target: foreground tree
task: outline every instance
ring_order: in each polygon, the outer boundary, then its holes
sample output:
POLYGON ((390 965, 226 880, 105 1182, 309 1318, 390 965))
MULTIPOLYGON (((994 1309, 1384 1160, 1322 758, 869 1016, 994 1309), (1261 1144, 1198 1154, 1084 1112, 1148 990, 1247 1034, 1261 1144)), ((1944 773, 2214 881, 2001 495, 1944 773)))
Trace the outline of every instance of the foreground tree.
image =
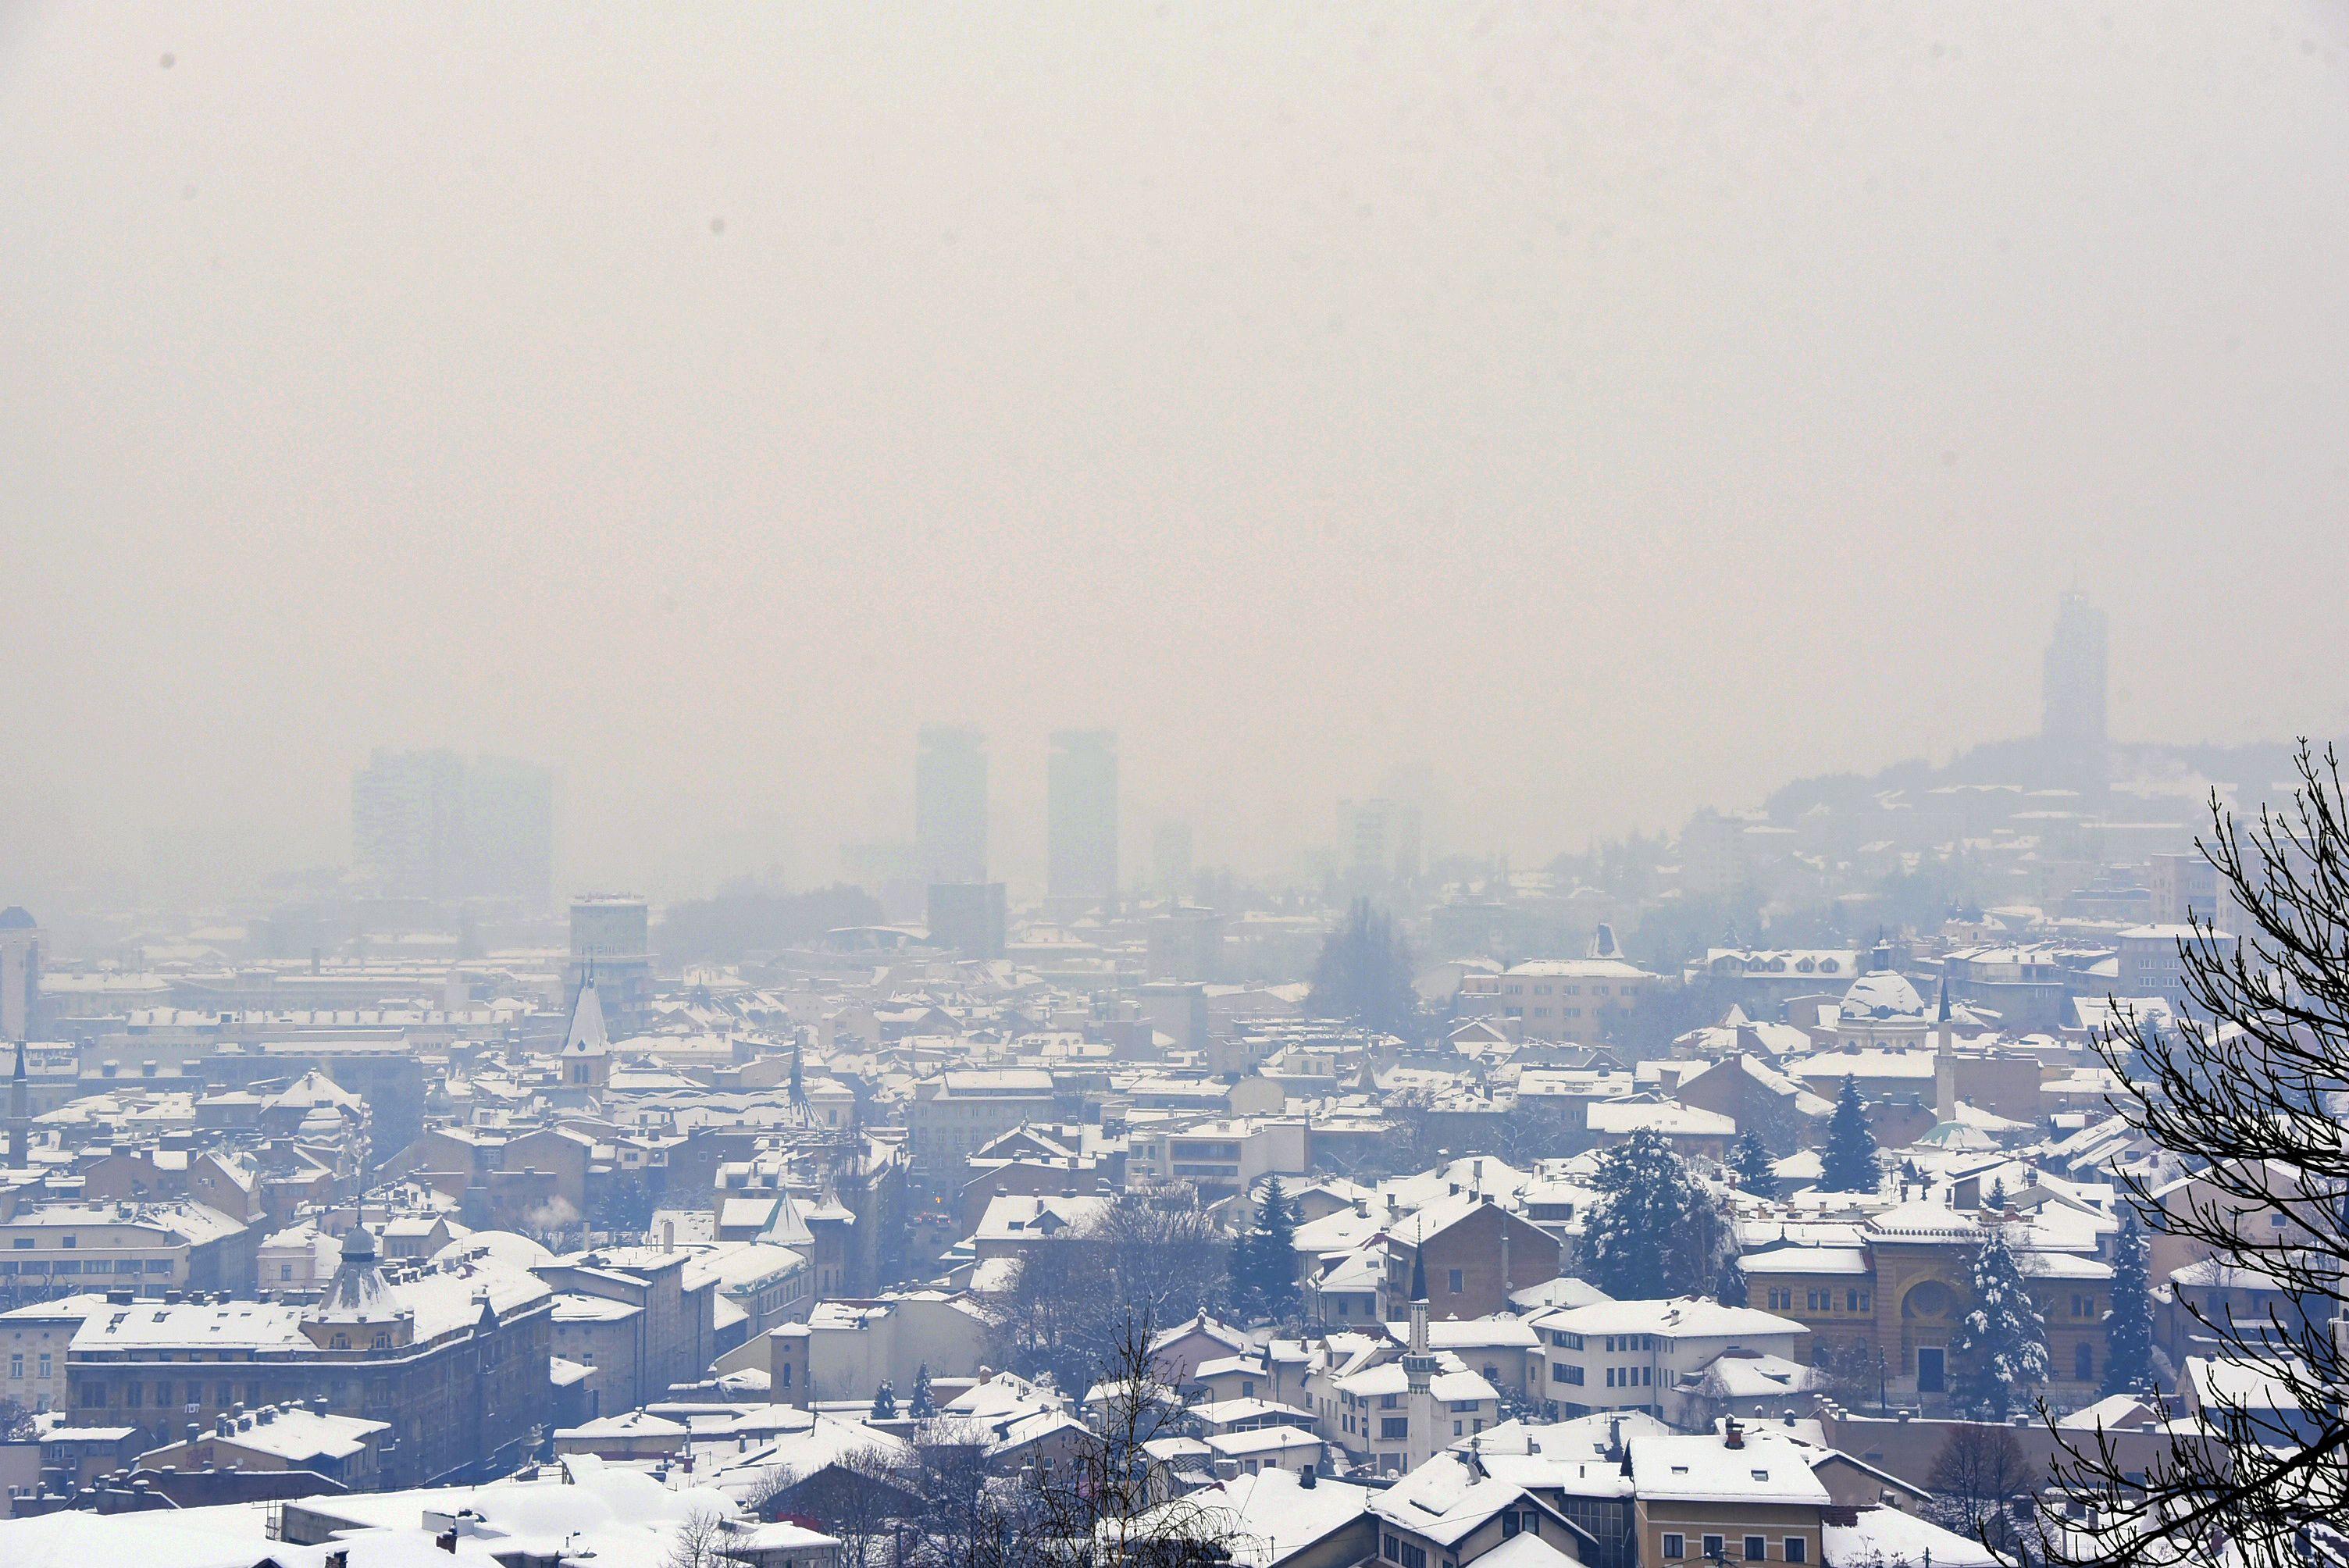
POLYGON ((2107 1395, 2138 1391, 2154 1387, 2153 1304, 2149 1284, 2147 1243, 2133 1213, 2126 1218, 2119 1240, 2106 1327, 2106 1360, 2101 1391, 2107 1395))
POLYGON ((985 1459, 988 1429, 937 1423, 915 1444, 920 1457, 905 1479, 919 1500, 899 1563, 916 1568, 1199 1568, 1231 1561, 1237 1522, 1230 1514, 1185 1497, 1169 1461, 1149 1449, 1154 1439, 1175 1434, 1183 1417, 1181 1402, 1150 1353, 1154 1320, 1143 1314, 1121 1319, 1108 1339, 1110 1353, 1088 1373, 1104 1394, 1095 1423, 1048 1465, 1023 1470, 1017 1478, 991 1474, 985 1459))
POLYGON ((1394 929, 1391 916, 1364 899, 1355 901, 1344 923, 1324 940, 1305 1007, 1314 1016, 1346 1019, 1372 1030, 1414 1039, 1419 1028, 1419 1000, 1412 984, 1413 964, 1408 946, 1394 929))
POLYGON ((1733 1151, 1732 1166, 1737 1175, 1740 1191, 1764 1200, 1775 1199, 1779 1194, 1779 1182, 1775 1171, 1772 1152, 1756 1130, 1749 1130, 1742 1133, 1733 1151))
POLYGON ((926 1420, 936 1416, 937 1408, 926 1362, 919 1363, 910 1397, 908 1414, 917 1419, 926 1420))
POLYGON ((2032 1389, 2048 1379, 2049 1356, 2044 1320, 2023 1279, 2018 1264, 2002 1227, 1990 1227, 1971 1267, 1972 1306, 1961 1321, 1953 1346, 1961 1361, 1960 1402, 1971 1412, 1991 1421, 2002 1421, 2030 1404, 2032 1389))
POLYGON ((2349 810, 2335 754, 2302 745, 2290 801, 2243 825, 2212 796, 2210 831, 2197 846, 2216 871, 2233 944, 2218 941, 2217 910, 2195 908, 2178 950, 2184 1005, 2173 1020, 2123 1008, 2096 1049, 2137 1092, 2115 1108, 2137 1130, 2194 1172, 2165 1208, 2138 1176, 2122 1175, 2137 1216, 2217 1260, 2272 1280, 2283 1305, 2242 1317, 2183 1303, 2219 1360, 2259 1362, 2267 1391, 2260 1404, 2220 1402, 2204 1407, 2204 1431, 2178 1430, 2151 1465, 2101 1437, 2070 1439, 2057 1470, 2069 1502, 2098 1511, 2095 1526, 2047 1518, 2033 1550, 2057 1563, 2136 1567, 2224 1559, 2239 1568, 2278 1568, 2304 1562, 2304 1543, 2337 1536, 2349 1510, 2349 1360, 2333 1329, 2349 1265, 2349 1140, 2341 1118, 2349 1084, 2349 810))
POLYGON ((1686 1164, 1661 1134, 1642 1130, 1601 1155, 1590 1183, 1600 1194, 1590 1212, 1584 1242, 1586 1271, 1592 1284, 1619 1300, 1707 1294, 1714 1289, 1736 1250, 1728 1220, 1716 1195, 1694 1177, 1686 1164))
POLYGON ((1167 1324, 1225 1309, 1230 1296, 1230 1250, 1226 1236, 1212 1216, 1195 1207, 1162 1208, 1138 1195, 1126 1194, 1082 1233, 1029 1248, 1010 1287, 996 1301, 996 1334, 1008 1364, 1026 1377, 1050 1376, 1060 1388, 1077 1396, 1092 1384, 1092 1369, 1114 1360, 1126 1322, 1135 1317, 1167 1324))
POLYGON ((2011 1500, 2031 1494, 2037 1481, 2012 1427, 1968 1423, 1955 1424, 1934 1458, 1928 1481, 1934 1499, 1927 1511, 1938 1524, 1959 1533, 1988 1541, 2003 1537, 2009 1532, 1996 1525, 1999 1513, 2011 1500))
POLYGON ((1878 1143, 1867 1119, 1864 1104, 1852 1076, 1845 1076, 1828 1125, 1822 1158, 1822 1189, 1832 1191, 1873 1192, 1882 1184, 1878 1143))

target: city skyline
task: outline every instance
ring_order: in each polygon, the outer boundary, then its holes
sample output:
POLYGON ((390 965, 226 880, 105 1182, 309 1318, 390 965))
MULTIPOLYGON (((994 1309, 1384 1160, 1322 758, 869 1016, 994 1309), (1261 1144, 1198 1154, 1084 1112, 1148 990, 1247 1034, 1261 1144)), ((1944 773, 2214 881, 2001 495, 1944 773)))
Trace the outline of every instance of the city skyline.
MULTIPOLYGON (((937 46, 903 19, 624 17, 583 30, 533 14, 318 13, 292 27, 219 11, 20 5, 0 23, 0 253, 11 257, 0 530, 25 592, 0 619, 0 734, 43 738, 0 769, 0 830, 45 886, 125 874, 189 897, 224 876, 337 861, 343 780, 378 744, 530 756, 562 774, 566 875, 688 887, 779 861, 816 877, 843 839, 904 836, 907 734, 931 716, 986 729, 1000 759, 1037 758, 1055 728, 1119 729, 1131 820, 1187 820, 1215 861, 1268 868, 1401 761, 1444 771, 1479 833, 1520 861, 1754 795, 1749 779, 1872 768, 2031 728, 2050 594, 2076 581, 2111 614, 2114 735, 2223 740, 2349 729, 2349 674, 2301 650, 2349 566, 2341 397, 2349 391, 2349 307, 2331 284, 2349 246, 2349 114, 2326 57, 2343 42, 2291 3, 2005 18, 1930 6, 1859 37, 1731 7, 1672 15, 1526 13, 1468 34, 1435 17, 1248 18, 1198 36, 1143 15, 1039 28, 1018 47, 967 21, 911 118, 864 88, 937 46), (532 66, 486 98, 448 66, 469 52, 532 66), (319 72, 314 51, 379 68, 319 72)), ((1042 769, 999 763, 1003 820, 1040 823, 1042 769)), ((1002 854, 1040 865, 1041 828, 1002 854)))

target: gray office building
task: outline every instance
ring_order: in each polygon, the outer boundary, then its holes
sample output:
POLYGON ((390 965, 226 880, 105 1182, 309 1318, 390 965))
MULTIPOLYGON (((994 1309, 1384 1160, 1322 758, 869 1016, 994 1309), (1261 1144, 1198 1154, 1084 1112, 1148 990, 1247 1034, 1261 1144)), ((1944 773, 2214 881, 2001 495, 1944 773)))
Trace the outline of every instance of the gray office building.
POLYGON ((986 882, 988 852, 988 763, 984 737, 978 730, 927 725, 919 731, 915 779, 915 843, 918 877, 926 883, 975 884, 986 882))
POLYGON ((1048 776, 1048 897, 1068 904, 1108 903, 1116 899, 1119 886, 1119 821, 1117 741, 1113 732, 1106 730, 1068 730, 1051 736, 1048 776))

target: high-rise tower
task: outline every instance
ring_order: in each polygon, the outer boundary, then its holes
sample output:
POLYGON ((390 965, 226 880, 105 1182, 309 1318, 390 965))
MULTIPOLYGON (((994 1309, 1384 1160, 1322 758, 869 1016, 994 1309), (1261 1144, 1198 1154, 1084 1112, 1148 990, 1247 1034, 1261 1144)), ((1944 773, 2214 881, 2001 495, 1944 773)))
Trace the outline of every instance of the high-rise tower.
POLYGON ((2043 718, 2042 737, 2051 763, 2066 782, 2088 789, 2102 788, 2107 766, 2107 618, 2076 591, 2061 598, 2054 633, 2044 657, 2043 718))
POLYGON ((1110 903, 1117 897, 1119 834, 1118 762, 1116 736, 1109 730, 1068 730, 1053 734, 1048 772, 1048 896, 1069 905, 1110 903))
POLYGON ((985 882, 988 853, 988 764, 984 737, 978 730, 927 725, 918 734, 915 778, 915 837, 918 875, 926 884, 985 882))

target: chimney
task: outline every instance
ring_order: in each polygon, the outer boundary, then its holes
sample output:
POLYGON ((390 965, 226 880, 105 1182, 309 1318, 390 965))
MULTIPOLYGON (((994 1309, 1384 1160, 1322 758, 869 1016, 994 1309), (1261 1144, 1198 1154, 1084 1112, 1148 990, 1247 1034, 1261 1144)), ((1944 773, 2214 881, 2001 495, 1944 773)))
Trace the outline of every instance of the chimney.
POLYGON ((1216 1479, 1218 1482, 1237 1480, 1241 1472, 1238 1460, 1227 1457, 1217 1457, 1213 1463, 1213 1469, 1216 1479))
POLYGON ((1308 1467, 1301 1470, 1299 1482, 1300 1490, 1314 1490, 1318 1483, 1318 1472, 1315 1468, 1308 1467))
POLYGON ((1744 1447, 1742 1425, 1733 1418, 1725 1418, 1723 1428, 1725 1449, 1732 1450, 1741 1449, 1744 1447))

